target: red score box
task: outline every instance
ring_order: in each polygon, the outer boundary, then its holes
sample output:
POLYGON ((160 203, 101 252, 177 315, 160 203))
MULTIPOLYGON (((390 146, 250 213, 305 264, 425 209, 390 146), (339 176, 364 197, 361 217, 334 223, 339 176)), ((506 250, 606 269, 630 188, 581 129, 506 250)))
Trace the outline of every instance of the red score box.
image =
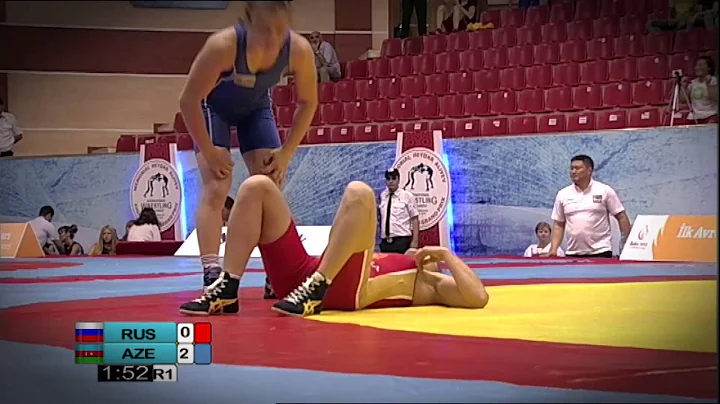
POLYGON ((207 344, 211 343, 211 323, 194 323, 194 342, 197 344, 207 344))

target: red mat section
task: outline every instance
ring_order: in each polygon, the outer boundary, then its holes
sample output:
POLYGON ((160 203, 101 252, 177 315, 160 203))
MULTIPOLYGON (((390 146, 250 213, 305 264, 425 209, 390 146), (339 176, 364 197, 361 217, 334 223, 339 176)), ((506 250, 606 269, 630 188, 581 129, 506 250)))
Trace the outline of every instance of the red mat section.
POLYGON ((53 269, 73 267, 82 266, 83 264, 79 263, 61 262, 57 262, 49 261, 45 262, 39 261, 41 262, 0 262, 0 271, 32 270, 43 269, 53 269))
POLYGON ((74 324, 78 321, 211 321, 213 325, 213 363, 304 369, 348 373, 381 374, 411 377, 499 381, 522 385, 713 398, 717 397, 717 355, 712 354, 530 342, 526 341, 446 336, 383 330, 353 325, 325 323, 301 319, 279 317, 268 309, 273 302, 261 300, 262 289, 243 289, 240 315, 200 318, 182 316, 176 311, 180 304, 195 297, 195 293, 184 293, 36 304, 0 311, 0 339, 56 346, 72 349, 74 345, 74 324))
MULTIPOLYGON (((145 274, 123 275, 95 275, 73 276, 64 276, 33 278, 0 278, 0 284, 27 284, 50 283, 58 283, 83 282, 101 280, 140 280, 145 279, 172 278, 186 276, 192 276, 192 273, 165 273, 161 274, 145 274)), ((200 276, 198 273, 194 275, 200 276)))

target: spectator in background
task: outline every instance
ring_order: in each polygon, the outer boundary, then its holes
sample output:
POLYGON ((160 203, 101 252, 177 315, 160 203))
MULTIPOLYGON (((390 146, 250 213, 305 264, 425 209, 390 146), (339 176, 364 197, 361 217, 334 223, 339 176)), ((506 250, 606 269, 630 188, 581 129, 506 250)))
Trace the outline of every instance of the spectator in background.
MULTIPOLYGON (((524 253, 524 257, 538 257, 547 256, 551 246, 551 225, 545 222, 539 222, 535 228, 535 234, 538 240, 538 244, 532 244, 528 246, 524 253)), ((564 253, 560 247, 558 247, 557 256, 564 256, 564 253)))
POLYGON ((234 200, 231 196, 227 196, 222 211, 222 215, 223 227, 227 227, 227 222, 229 218, 230 213, 234 204, 234 200))
POLYGON ((408 38, 410 31, 410 25, 413 11, 415 11, 417 18, 418 35, 422 36, 427 34, 427 19, 428 7, 427 0, 402 0, 401 6, 402 8, 402 21, 399 34, 400 38, 408 38))
POLYGON ((88 254, 94 256, 101 255, 116 255, 116 247, 118 242, 118 238, 117 233, 115 228, 109 225, 105 225, 101 230, 97 243, 93 244, 88 254))
POLYGON ((694 24, 694 18, 697 11, 700 11, 696 0, 670 0, 668 10, 667 19, 661 20, 649 20, 647 26, 648 30, 652 32, 678 30, 686 28, 691 28, 694 24))
POLYGON ((475 23, 476 19, 476 7, 470 4, 469 0, 445 0, 443 4, 439 5, 437 11, 437 23, 438 31, 442 33, 447 33, 461 31, 465 31, 469 25, 475 23))
POLYGON ((718 0, 711 3, 707 2, 702 2, 704 12, 703 10, 694 15, 693 20, 693 27, 703 27, 709 29, 717 29, 718 25, 718 0))
POLYGON ((336 81, 340 79, 342 74, 341 73, 340 64, 335 50, 331 44, 323 40, 321 34, 317 31, 315 31, 310 34, 309 40, 315 55, 315 61, 319 82, 324 83, 332 81, 336 81))
POLYGON ((63 226, 58 229, 59 240, 63 248, 58 252, 62 255, 71 255, 73 256, 84 255, 83 247, 79 243, 74 241, 74 237, 78 230, 77 226, 75 224, 68 226, 63 226))
MULTIPOLYGON (((688 114, 687 119, 696 120, 700 123, 718 123, 718 84, 713 60, 709 56, 704 56, 697 59, 695 66, 695 78, 688 83, 688 77, 683 77, 683 89, 688 95, 691 105, 691 112, 688 114)), ((685 104, 685 97, 678 97, 678 102, 685 104)))
POLYGON ((40 210, 38 216, 28 222, 35 234, 40 246, 42 247, 46 254, 58 254, 58 246, 53 241, 57 233, 54 225, 51 223, 54 216, 54 209, 50 206, 43 206, 40 210))
POLYGON ((570 175, 573 183, 559 191, 557 195, 551 217, 553 221, 552 240, 548 256, 552 257, 557 256, 566 230, 568 237, 566 256, 571 257, 606 258, 612 258, 611 228, 609 216, 613 215, 618 221, 621 233, 620 248, 622 249, 631 229, 630 221, 620 200, 615 191, 611 187, 593 179, 594 163, 590 157, 585 155, 578 155, 571 159, 570 175))
POLYGON ((380 194, 380 202, 378 206, 381 218, 380 223, 382 239, 380 245, 380 252, 391 252, 404 254, 409 248, 418 248, 419 236, 419 213, 412 193, 399 187, 400 174, 397 168, 385 171, 385 177, 387 189, 380 194))
POLYGON ((127 241, 161 241, 161 238, 159 226, 159 221, 153 208, 147 207, 141 211, 138 219, 134 221, 133 226, 129 229, 127 241))
POLYGON ((4 100, 0 97, 0 158, 5 157, 13 157, 13 146, 23 138, 23 133, 15 116, 9 112, 5 112, 5 107, 4 100))
POLYGON ((134 225, 135 221, 136 220, 129 220, 126 224, 125 228, 125 232, 124 236, 119 240, 121 241, 128 241, 128 235, 131 227, 134 225))

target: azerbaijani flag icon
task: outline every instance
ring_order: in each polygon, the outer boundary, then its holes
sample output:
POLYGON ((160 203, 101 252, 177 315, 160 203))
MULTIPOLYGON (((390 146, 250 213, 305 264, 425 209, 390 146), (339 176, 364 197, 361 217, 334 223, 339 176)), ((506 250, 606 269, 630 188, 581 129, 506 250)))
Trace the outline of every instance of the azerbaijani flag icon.
POLYGON ((101 322, 82 322, 75 325, 75 339, 76 343, 75 350, 75 361, 79 364, 103 364, 103 358, 104 324, 101 322))

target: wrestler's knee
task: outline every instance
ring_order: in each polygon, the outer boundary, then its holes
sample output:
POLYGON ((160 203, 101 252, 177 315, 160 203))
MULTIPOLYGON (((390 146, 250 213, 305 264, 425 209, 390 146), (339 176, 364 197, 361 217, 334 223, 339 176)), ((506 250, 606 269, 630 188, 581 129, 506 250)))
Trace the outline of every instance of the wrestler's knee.
POLYGON ((224 179, 214 179, 207 181, 203 184, 203 198, 206 203, 217 205, 219 208, 224 204, 231 185, 231 178, 226 178, 224 179))
POLYGON ((375 197, 373 189, 365 183, 358 181, 353 181, 348 184, 345 191, 343 198, 346 203, 358 204, 365 205, 372 207, 375 201, 375 197))
POLYGON ((249 196, 254 196, 259 197, 263 195, 265 191, 269 190, 272 187, 276 187, 275 183, 268 176, 264 175, 253 175, 242 183, 238 191, 237 196, 238 199, 249 196))

